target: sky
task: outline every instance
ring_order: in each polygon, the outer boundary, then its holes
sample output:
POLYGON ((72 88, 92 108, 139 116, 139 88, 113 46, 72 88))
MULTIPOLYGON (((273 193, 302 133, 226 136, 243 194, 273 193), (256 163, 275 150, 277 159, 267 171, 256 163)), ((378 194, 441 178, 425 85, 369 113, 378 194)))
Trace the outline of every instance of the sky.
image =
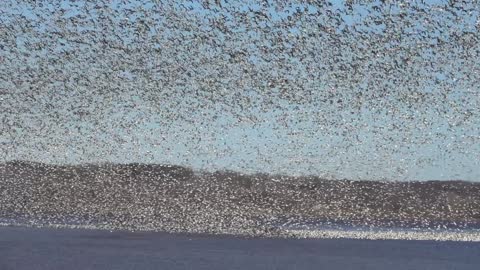
MULTIPOLYGON (((316 175, 330 179, 381 180, 459 180, 480 181, 480 124, 478 80, 461 78, 470 66, 475 66, 479 46, 473 47, 471 59, 438 58, 444 67, 418 75, 436 77, 440 83, 431 85, 427 79, 416 90, 428 96, 421 108, 408 109, 399 97, 404 86, 384 81, 379 83, 389 85, 386 97, 368 100, 353 112, 355 87, 375 87, 358 85, 334 87, 334 76, 342 71, 333 63, 328 63, 332 68, 327 75, 309 79, 307 68, 319 61, 314 54, 307 60, 285 59, 290 75, 279 65, 283 60, 266 61, 254 52, 260 47, 252 41, 261 40, 257 32, 238 45, 250 52, 248 67, 258 74, 256 81, 236 81, 243 75, 238 72, 240 65, 223 66, 222 62, 195 70, 197 58, 181 43, 175 47, 175 41, 148 43, 144 47, 172 52, 166 72, 161 74, 153 67, 157 62, 133 63, 126 60, 143 59, 141 53, 132 56, 111 52, 96 53, 91 48, 100 44, 95 39, 102 34, 93 34, 90 45, 85 46, 65 39, 47 36, 57 25, 49 14, 67 18, 84 15, 83 21, 97 20, 100 12, 85 13, 80 2, 78 6, 62 0, 63 14, 53 4, 40 7, 8 0, 0 8, 6 10, 0 18, 11 26, 20 13, 26 19, 8 30, 2 49, 15 45, 10 51, 0 51, 0 59, 8 59, 0 70, 0 97, 6 109, 0 112, 4 123, 17 123, 0 134, 1 147, 5 150, 2 159, 24 159, 55 163, 122 162, 168 163, 189 166, 203 170, 231 170, 249 173, 262 172, 295 175, 316 175), (261 74, 279 78, 293 76, 294 86, 313 91, 310 103, 293 103, 277 97, 277 90, 265 93, 258 91, 263 83, 261 74), (210 75, 226 92, 220 102, 211 102, 204 94, 192 94, 203 89, 210 75), (174 76, 173 86, 162 82, 158 93, 153 90, 157 86, 134 71, 140 68, 151 70, 150 78, 174 76), (30 56, 29 41, 45 41, 34 58, 30 56), (177 73, 177 66, 200 72, 198 77, 188 77, 186 72, 177 73), (79 110, 91 110, 96 115, 83 118, 75 114, 79 110), (63 55, 64 51, 81 51, 71 61, 63 55), (37 24, 32 32, 20 32, 20 26, 29 27, 27 23, 37 24), (317 103, 327 94, 334 97, 335 102, 317 103), (108 68, 122 65, 123 70, 112 73, 108 68), (248 99, 246 108, 239 106, 241 100, 248 99), (25 71, 25 67, 31 67, 36 77, 25 71), (82 75, 95 83, 83 83, 82 75), (444 114, 438 114, 440 108, 446 108, 444 114), (279 106, 266 106, 273 101, 279 106), (57 54, 64 56, 55 62, 57 54)), ((344 27, 355 25, 364 20, 377 2, 369 5, 358 5, 351 14, 344 14, 344 27)), ((126 15, 128 9, 153 9, 151 1, 111 1, 111 9, 126 15)), ((278 9, 272 1, 269 11, 272 25, 286 19, 300 4, 278 9)), ((452 29, 458 33, 474 31, 478 20, 478 7, 452 29)), ((223 12, 209 10, 197 3, 186 4, 193 17, 214 18, 223 12)), ((447 4, 440 1, 429 1, 433 20, 438 19, 442 11, 436 11, 447 4)), ((261 6, 254 1, 235 6, 241 10, 260 10, 261 6)), ((102 26, 98 24, 73 28, 78 32, 99 30, 102 26)), ((212 51, 211 63, 227 55, 225 51, 212 51)), ((113 17, 113 32, 103 30, 108 40, 122 19, 113 17)), ((333 1, 332 10, 346 9, 343 1, 333 1)), ((292 27, 292 36, 302 36, 305 30, 300 27, 292 27)), ((421 31, 424 23, 414 21, 410 31, 421 31)), ((365 27, 373 33, 384 31, 383 25, 365 27)), ((148 31, 154 36, 165 28, 156 29, 154 22, 148 31)), ((127 33, 124 42, 136 44, 135 37, 127 33)), ((134 11, 126 21, 136 22, 140 19, 134 11)), ((319 44, 318 54, 333 51, 319 44)), ((224 43, 229 38, 217 35, 211 38, 224 43)), ((439 33, 430 33, 429 40, 447 35, 439 33)), ((314 14, 318 9, 310 5, 305 12, 314 14)), ((371 59, 375 65, 392 59, 378 59, 371 59)), ((167 29, 173 32, 178 28, 172 21, 167 29)), ((271 59, 281 59, 283 54, 270 54, 271 59)), ((407 47, 422 38, 413 36, 407 47)), ((364 77, 372 76, 366 67, 364 77)), ((234 29, 243 31, 241 22, 234 29)), ((160 21, 169 20, 158 15, 160 21)), ((346 58, 356 55, 345 53, 346 58)), ((442 50, 435 47, 433 53, 442 50)), ((291 94, 298 90, 290 88, 291 94)), ((154 14, 146 18, 157 18, 154 14)), ((84 41, 89 42, 88 33, 84 41)))

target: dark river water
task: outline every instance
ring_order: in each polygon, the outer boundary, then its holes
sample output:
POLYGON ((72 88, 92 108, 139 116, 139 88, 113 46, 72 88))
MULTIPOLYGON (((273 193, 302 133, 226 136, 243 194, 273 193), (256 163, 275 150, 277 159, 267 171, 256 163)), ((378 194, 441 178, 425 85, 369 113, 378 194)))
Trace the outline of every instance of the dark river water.
POLYGON ((1 227, 0 232, 0 270, 61 269, 81 270, 88 269, 273 269, 388 269, 392 270, 419 269, 445 270, 450 269, 477 269, 480 262, 480 243, 441 241, 368 240, 338 239, 294 239, 244 238, 229 236, 219 236, 192 234, 174 234, 147 232, 140 232, 57 229, 39 229, 20 227, 1 227))

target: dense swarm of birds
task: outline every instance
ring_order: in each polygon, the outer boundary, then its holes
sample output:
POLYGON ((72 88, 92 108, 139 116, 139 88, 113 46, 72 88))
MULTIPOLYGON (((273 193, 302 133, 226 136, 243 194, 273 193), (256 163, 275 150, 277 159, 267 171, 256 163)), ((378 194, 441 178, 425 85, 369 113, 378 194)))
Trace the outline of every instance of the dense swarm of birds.
POLYGON ((316 177, 295 177, 262 174, 246 175, 234 172, 196 172, 184 167, 133 163, 124 165, 107 163, 103 164, 87 164, 79 166, 63 165, 50 165, 39 163, 14 161, 0 164, 0 223, 41 226, 77 226, 109 229, 152 230, 159 231, 231 234, 257 236, 296 236, 295 231, 309 229, 382 228, 436 230, 476 230, 480 228, 480 184, 460 181, 399 182, 327 180, 316 177))
POLYGON ((229 164, 231 169, 265 168, 272 171, 288 167, 290 172, 303 166, 303 173, 343 178, 347 169, 351 178, 398 180, 417 177, 409 168, 436 168, 443 162, 454 171, 467 171, 479 165, 480 103, 478 84, 480 78, 479 7, 477 1, 427 3, 410 1, 348 1, 343 4, 333 4, 327 1, 187 1, 181 4, 176 1, 23 1, 9 0, 0 2, 0 94, 1 102, 0 159, 45 160, 56 163, 122 160, 126 162, 171 162, 190 165, 201 159, 199 167, 208 167, 208 162, 239 156, 229 164), (221 136, 230 137, 228 131, 235 128, 249 131, 220 147, 221 136), (256 129, 267 138, 255 145, 260 136, 252 135, 256 129))
MULTIPOLYGON (((209 169, 220 167, 210 160, 232 158, 229 164, 243 171, 258 164, 274 172, 299 172, 337 179, 346 169, 356 178, 399 180, 416 175, 409 172, 410 167, 430 168, 443 159, 444 166, 476 176, 475 166, 480 165, 480 4, 476 1, 344 1, 200 1, 62 1, 5 0, 0 2, 0 161, 31 160, 58 164, 112 162, 173 163, 209 169), (263 137, 265 144, 248 150, 249 143, 263 137), (229 130, 239 130, 239 138, 222 138, 229 130), (252 139, 255 129, 263 135, 252 139), (311 146, 313 141, 321 142, 315 147, 311 146)), ((99 198, 83 212, 69 212, 68 215, 108 215, 107 204, 116 209, 137 207, 139 211, 160 211, 141 198, 151 198, 148 192, 157 185, 167 185, 161 176, 145 190, 136 190, 136 185, 119 188, 126 180, 122 175, 111 175, 99 173, 88 177, 93 183, 75 182, 86 186, 71 187, 75 204, 99 182, 109 197, 99 198), (122 197, 122 190, 134 192, 134 197, 122 197)), ((9 211, 57 217, 47 209, 69 209, 60 207, 66 195, 61 199, 40 194, 44 200, 29 204, 29 189, 15 190, 29 185, 13 181, 10 187, 1 186, 3 215, 9 211)), ((172 218, 176 215, 202 213, 206 222, 221 227, 214 219, 229 211, 213 199, 206 205, 199 204, 203 211, 195 212, 193 199, 198 192, 205 198, 215 198, 206 181, 196 189, 184 189, 196 194, 178 196, 178 204, 189 211, 183 212, 172 206, 153 205, 172 211, 172 218)), ((231 218, 256 223, 251 214, 237 210, 231 218)), ((299 206, 310 201, 308 196, 284 203, 299 206)), ((62 185, 62 178, 38 182, 44 185, 62 185)), ((254 208, 245 200, 244 204, 234 204, 247 212, 254 208)), ((473 210, 463 211, 467 220, 479 214, 473 210)), ((282 205, 271 204, 271 218, 282 205)), ((10 181, 2 175, 2 185, 10 181)), ((437 209, 440 216, 447 211, 437 209)))

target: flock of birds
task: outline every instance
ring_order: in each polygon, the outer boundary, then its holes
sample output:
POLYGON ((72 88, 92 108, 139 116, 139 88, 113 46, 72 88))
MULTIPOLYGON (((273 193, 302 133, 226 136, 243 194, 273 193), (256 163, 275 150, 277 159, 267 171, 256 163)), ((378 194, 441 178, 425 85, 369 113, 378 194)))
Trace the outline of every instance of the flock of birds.
POLYGON ((480 241, 480 184, 460 181, 397 182, 327 180, 316 177, 296 177, 260 174, 249 175, 228 171, 211 173, 194 171, 184 167, 133 163, 127 164, 49 165, 43 163, 12 161, 0 165, 0 225, 40 226, 118 230, 138 230, 278 237, 347 237, 377 239, 381 238, 480 241))
POLYGON ((272 173, 278 160, 290 160, 280 166, 293 173, 297 165, 309 168, 301 172, 337 178, 347 169, 352 177, 395 180, 416 177, 411 167, 430 168, 439 162, 470 177, 479 176, 475 169, 480 161, 480 41, 480 4, 476 1, 344 1, 226 1, 110 1, 28 1, 6 0, 0 2, 0 161, 31 160, 60 164, 107 162, 175 163, 207 169, 212 158, 223 159, 226 155, 238 157, 230 163, 245 171, 249 166, 270 164, 272 173), (266 131, 264 143, 251 152, 245 152, 253 138, 226 138, 221 149, 218 141, 232 129, 266 131), (312 141, 321 143, 317 148, 310 145, 312 141))
MULTIPOLYGON (((312 3, 273 1, 233 2, 217 1, 192 2, 98 1, 50 1, 44 2, 4 1, 1 5, 1 94, 2 102, 1 127, 2 159, 33 159, 64 163, 109 159, 114 160, 131 153, 127 161, 158 162, 159 156, 153 153, 170 153, 164 156, 176 157, 175 162, 203 158, 192 152, 178 156, 179 148, 196 149, 189 144, 206 136, 204 131, 215 132, 235 127, 264 128, 274 130, 273 136, 297 129, 300 136, 290 136, 293 155, 284 157, 319 169, 306 172, 318 174, 327 167, 319 161, 326 156, 341 156, 345 160, 335 160, 331 173, 344 170, 344 163, 358 172, 373 167, 390 178, 415 177, 415 173, 402 175, 411 166, 427 167, 450 155, 457 155, 461 160, 479 158, 471 146, 478 144, 479 124, 478 83, 479 79, 478 6, 474 2, 416 3, 408 1, 333 4, 327 1, 312 3), (302 159, 303 141, 329 141, 337 141, 320 145, 325 150, 314 159, 302 159), (400 150, 415 163, 383 163, 400 150), (174 147, 174 143, 165 143, 164 133, 193 138, 178 143, 187 145, 174 147), (414 154, 425 144, 433 145, 433 154, 422 158, 414 154), (357 151, 362 156, 376 156, 362 160, 344 158, 357 151), (397 167, 390 174, 386 167, 397 167)), ((233 154, 256 161, 261 157, 238 151, 233 154)), ((211 145, 201 149, 206 153, 217 147, 211 145)), ((266 158, 273 162, 271 151, 266 158)))

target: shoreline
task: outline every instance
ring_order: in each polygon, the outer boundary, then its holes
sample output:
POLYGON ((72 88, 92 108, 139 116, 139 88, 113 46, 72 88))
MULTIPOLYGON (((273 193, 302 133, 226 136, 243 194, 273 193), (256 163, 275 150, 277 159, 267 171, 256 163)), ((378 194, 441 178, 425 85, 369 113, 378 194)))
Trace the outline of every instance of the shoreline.
POLYGON ((59 223, 41 224, 33 222, 29 223, 0 222, 0 228, 8 227, 17 228, 46 229, 88 230, 95 231, 113 232, 146 233, 162 233, 178 235, 195 235, 209 237, 216 237, 220 236, 237 238, 252 239, 320 239, 373 240, 407 240, 411 241, 470 242, 480 242, 480 230, 476 229, 433 230, 410 228, 376 228, 364 229, 354 228, 334 229, 330 228, 316 229, 295 229, 283 228, 279 229, 280 233, 274 236, 270 235, 252 235, 247 232, 242 233, 237 231, 233 233, 224 232, 222 233, 196 231, 165 231, 148 228, 122 229, 114 228, 106 226, 79 224, 63 224, 59 223))

